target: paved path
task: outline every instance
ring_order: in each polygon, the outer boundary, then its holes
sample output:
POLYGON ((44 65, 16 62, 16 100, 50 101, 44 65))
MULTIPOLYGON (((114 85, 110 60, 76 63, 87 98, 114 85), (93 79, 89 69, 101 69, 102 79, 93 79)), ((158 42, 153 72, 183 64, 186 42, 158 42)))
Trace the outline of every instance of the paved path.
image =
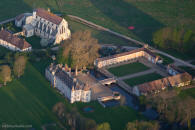
POLYGON ((121 80, 129 79, 135 77, 136 77, 148 74, 155 72, 155 70, 154 69, 150 69, 145 71, 144 71, 132 74, 126 75, 122 77, 117 78, 121 80))
POLYGON ((0 25, 13 21, 14 21, 15 18, 11 18, 0 22, 0 25))
MULTIPOLYGON (((77 21, 87 25, 91 27, 96 28, 96 29, 105 31, 117 36, 125 39, 135 43, 143 46, 146 45, 147 45, 147 44, 136 40, 132 38, 121 34, 113 31, 109 29, 93 23, 91 22, 76 16, 71 15, 67 15, 71 18, 77 21)), ((168 54, 157 49, 150 46, 148 46, 151 50, 155 50, 154 51, 170 58, 177 62, 179 62, 186 66, 188 66, 195 69, 195 65, 193 65, 187 62, 172 56, 168 54)))
POLYGON ((192 64, 182 60, 178 58, 172 56, 166 53, 156 49, 152 49, 156 51, 154 52, 156 52, 163 55, 168 57, 174 60, 175 61, 180 63, 184 65, 192 68, 195 69, 195 65, 192 64))

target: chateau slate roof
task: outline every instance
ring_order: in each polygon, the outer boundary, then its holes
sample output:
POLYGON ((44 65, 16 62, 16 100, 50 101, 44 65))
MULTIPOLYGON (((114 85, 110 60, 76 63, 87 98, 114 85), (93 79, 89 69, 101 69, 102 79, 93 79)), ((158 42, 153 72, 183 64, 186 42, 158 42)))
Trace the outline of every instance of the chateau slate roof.
POLYGON ((18 21, 20 21, 24 16, 24 14, 21 14, 15 17, 17 18, 14 18, 18 21))
POLYGON ((75 90, 83 90, 87 91, 91 88, 90 87, 79 80, 72 75, 67 72, 61 65, 61 67, 58 65, 51 64, 48 69, 50 72, 55 71, 55 76, 65 84, 72 90, 72 89, 75 90))
POLYGON ((35 8, 36 14, 36 15, 40 16, 40 17, 45 19, 55 24, 59 25, 63 19, 63 18, 60 17, 56 15, 41 8, 37 8, 36 10, 35 8))
POLYGON ((156 55, 147 49, 143 47, 141 48, 140 48, 130 51, 118 54, 116 54, 114 55, 101 58, 96 59, 99 61, 102 61, 111 59, 116 58, 123 56, 124 56, 138 52, 143 51, 144 51, 149 54, 153 57, 155 58, 158 56, 156 55))
POLYGON ((22 50, 28 48, 32 46, 26 41, 16 36, 15 36, 9 32, 5 30, 1 30, 0 33, 0 39, 1 39, 8 42, 9 43, 22 50))

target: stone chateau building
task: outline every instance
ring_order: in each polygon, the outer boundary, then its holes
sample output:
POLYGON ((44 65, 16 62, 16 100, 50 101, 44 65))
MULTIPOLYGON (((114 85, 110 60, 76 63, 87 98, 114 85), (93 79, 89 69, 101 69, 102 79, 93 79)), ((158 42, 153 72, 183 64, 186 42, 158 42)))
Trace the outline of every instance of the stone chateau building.
POLYGON ((71 37, 71 33, 68 27, 68 22, 64 19, 50 12, 49 10, 47 11, 41 8, 40 8, 33 10, 33 13, 25 13, 20 15, 15 18, 15 25, 18 27, 22 27, 24 32, 24 34, 26 37, 30 37, 34 35, 35 35, 48 40, 49 43, 59 44, 62 40, 65 40, 71 37))
POLYGON ((11 33, 7 31, 2 29, 0 32, 0 45, 7 48, 8 49, 14 51, 18 51, 22 52, 27 51, 31 51, 32 47, 28 42, 23 39, 19 38, 19 37, 14 35, 11 33))
POLYGON ((107 66, 120 63, 120 62, 124 62, 130 60, 143 57, 147 59, 153 63, 162 63, 162 59, 158 56, 157 56, 149 50, 147 48, 143 47, 143 48, 136 49, 131 51, 118 54, 106 57, 96 59, 94 62, 94 65, 98 68, 106 67, 107 66))
POLYGON ((91 90, 88 85, 84 83, 79 80, 71 73, 71 69, 70 68, 62 67, 64 66, 60 65, 61 64, 55 65, 52 63, 47 69, 46 67, 45 74, 46 78, 50 81, 53 87, 58 89, 62 95, 63 95, 70 100, 71 103, 78 102, 76 101, 86 102, 90 102, 91 98, 91 90))

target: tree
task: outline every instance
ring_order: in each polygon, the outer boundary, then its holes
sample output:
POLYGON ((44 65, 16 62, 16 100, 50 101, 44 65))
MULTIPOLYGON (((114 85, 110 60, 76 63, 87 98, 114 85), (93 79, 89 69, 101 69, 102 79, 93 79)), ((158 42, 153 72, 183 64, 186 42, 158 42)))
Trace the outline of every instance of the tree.
POLYGON ((126 97, 122 95, 121 96, 120 101, 119 101, 121 106, 125 105, 126 101, 126 97))
POLYGON ((137 130, 137 127, 135 122, 128 122, 127 126, 126 124, 126 129, 124 130, 137 130))
POLYGON ((100 47, 99 46, 98 42, 96 39, 92 38, 91 33, 90 31, 78 31, 71 36, 73 37, 69 40, 64 41, 63 45, 62 43, 62 48, 59 54, 58 55, 58 62, 65 64, 67 63, 69 66, 75 69, 81 69, 84 67, 91 67, 93 64, 94 60, 98 57, 99 57, 98 51, 100 47))
POLYGON ((128 124, 126 126, 126 130, 159 130, 159 126, 158 122, 154 121, 153 122, 149 121, 135 121, 133 122, 128 122, 128 124))
POLYGON ((24 72, 26 65, 27 60, 25 56, 16 56, 13 69, 14 73, 18 78, 24 74, 24 72))
POLYGON ((10 81, 11 81, 11 70, 9 66, 8 65, 4 65, 2 66, 1 66, 0 70, 1 69, 0 73, 0 77, 1 79, 4 83, 5 86, 7 82, 10 81))
POLYGON ((60 118, 63 118, 64 117, 66 112, 65 106, 62 102, 58 102, 60 103, 55 104, 53 108, 53 112, 60 118))
POLYGON ((167 27, 163 28, 154 33, 153 37, 153 41, 155 45, 161 48, 166 49, 175 50, 181 53, 195 56, 194 50, 195 48, 195 34, 190 30, 186 30, 182 28, 174 28, 167 27))
POLYGON ((105 122, 107 123, 103 123, 97 126, 96 130, 111 130, 109 123, 105 122))

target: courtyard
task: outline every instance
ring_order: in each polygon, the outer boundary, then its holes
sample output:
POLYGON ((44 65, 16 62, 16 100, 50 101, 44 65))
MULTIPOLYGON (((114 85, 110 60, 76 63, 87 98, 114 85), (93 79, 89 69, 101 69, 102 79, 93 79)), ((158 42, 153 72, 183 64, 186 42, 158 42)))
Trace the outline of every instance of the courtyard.
POLYGON ((143 64, 139 62, 133 62, 135 63, 130 63, 121 65, 119 66, 108 68, 108 71, 114 75, 118 77, 119 77, 132 74, 139 72, 141 72, 149 69, 148 67, 143 64))
POLYGON ((152 73, 148 74, 136 77, 128 79, 125 79, 124 82, 130 86, 132 86, 133 88, 133 86, 147 82, 148 82, 156 80, 163 78, 162 76, 156 73, 152 73))
POLYGON ((122 87, 123 87, 128 90, 131 91, 132 87, 136 85, 142 84, 148 82, 156 80, 169 76, 168 72, 167 72, 160 66, 149 61, 145 58, 137 58, 139 59, 134 59, 129 61, 120 63, 118 64, 112 65, 108 67, 104 68, 104 70, 108 72, 111 75, 118 78, 118 83, 122 85, 122 87))

